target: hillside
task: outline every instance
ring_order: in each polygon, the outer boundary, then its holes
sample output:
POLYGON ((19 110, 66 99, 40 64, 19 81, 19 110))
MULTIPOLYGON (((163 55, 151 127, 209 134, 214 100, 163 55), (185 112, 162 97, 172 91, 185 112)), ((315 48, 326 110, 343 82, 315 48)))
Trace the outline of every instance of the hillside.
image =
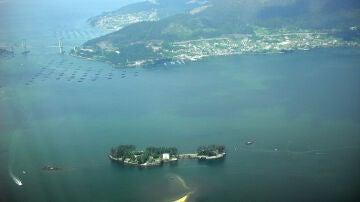
POLYGON ((173 1, 165 0, 158 0, 156 1, 144 1, 128 5, 116 10, 109 12, 101 13, 103 14, 88 19, 88 23, 93 26, 107 29, 112 30, 118 30, 128 25, 140 22, 153 21, 157 21, 166 17, 177 14, 182 13, 186 11, 197 7, 211 1, 199 0, 171 0, 173 1))
POLYGON ((251 53, 273 53, 296 50, 307 50, 322 47, 359 46, 360 2, 355 0, 320 0, 316 1, 304 0, 215 0, 183 13, 167 17, 158 21, 137 23, 127 26, 120 30, 87 42, 82 46, 74 50, 72 54, 83 57, 106 61, 118 66, 126 66, 162 63, 180 60, 194 60, 209 56, 251 53))

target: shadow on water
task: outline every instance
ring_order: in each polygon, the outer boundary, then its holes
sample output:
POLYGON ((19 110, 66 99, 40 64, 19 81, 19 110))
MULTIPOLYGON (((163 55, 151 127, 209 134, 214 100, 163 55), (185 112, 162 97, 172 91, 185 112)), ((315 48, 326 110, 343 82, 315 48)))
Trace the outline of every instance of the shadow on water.
POLYGON ((159 165, 155 166, 151 166, 145 167, 133 165, 127 165, 122 162, 112 161, 111 162, 111 166, 116 169, 131 170, 146 170, 157 169, 165 167, 174 168, 178 166, 178 161, 167 163, 162 163, 159 165))

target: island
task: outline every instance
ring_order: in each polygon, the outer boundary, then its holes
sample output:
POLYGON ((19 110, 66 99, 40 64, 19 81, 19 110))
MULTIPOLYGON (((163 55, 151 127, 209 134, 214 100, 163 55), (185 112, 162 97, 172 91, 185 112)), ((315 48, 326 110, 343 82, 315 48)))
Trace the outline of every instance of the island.
POLYGON ((111 148, 110 153, 108 156, 111 161, 120 162, 126 165, 130 165, 142 167, 158 166, 164 163, 169 163, 176 162, 180 159, 188 159, 209 160, 213 160, 217 159, 224 158, 226 154, 225 150, 225 146, 221 145, 198 146, 197 153, 182 154, 178 154, 177 148, 173 147, 147 147, 145 150, 137 151, 135 145, 119 145, 119 146, 111 148))
POLYGON ((13 54, 15 53, 11 50, 7 50, 6 48, 1 48, 0 46, 0 56, 3 57, 7 57, 15 55, 13 54))

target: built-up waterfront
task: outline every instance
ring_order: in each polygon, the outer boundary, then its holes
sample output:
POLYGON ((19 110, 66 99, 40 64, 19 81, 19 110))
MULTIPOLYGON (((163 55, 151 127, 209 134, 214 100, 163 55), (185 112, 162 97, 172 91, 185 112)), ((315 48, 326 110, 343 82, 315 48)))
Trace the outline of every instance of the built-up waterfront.
MULTIPOLYGON (((167 65, 169 64, 182 63, 186 61, 195 61, 206 57, 217 56, 222 56, 244 54, 264 54, 285 53, 295 51, 306 51, 318 48, 355 47, 359 47, 360 43, 356 40, 344 40, 343 38, 337 37, 336 33, 341 32, 338 30, 319 30, 293 29, 268 29, 260 27, 253 27, 254 34, 242 34, 224 35, 220 37, 199 39, 194 40, 167 42, 159 40, 138 42, 141 45, 150 53, 142 55, 140 51, 136 57, 129 57, 126 53, 126 49, 114 47, 110 44, 99 46, 75 47, 71 54, 77 56, 89 59, 104 61, 119 67, 148 66, 146 65, 161 64, 167 65)), ((357 32, 351 27, 350 27, 349 31, 357 32)))
POLYGON ((315 31, 298 29, 294 30, 285 29, 273 30, 258 27, 254 27, 254 34, 243 35, 237 34, 214 38, 185 41, 170 43, 168 47, 162 49, 162 54, 166 55, 166 57, 176 60, 197 60, 205 57, 214 56, 218 56, 240 54, 256 54, 277 53, 281 53, 298 50, 305 50, 305 51, 317 48, 351 47, 358 47, 359 43, 355 41, 345 41, 330 34, 330 31, 315 31))
POLYGON ((126 14, 120 14, 112 15, 110 14, 99 17, 89 18, 88 23, 92 24, 96 27, 103 28, 108 30, 112 30, 112 31, 121 29, 125 26, 135 23, 147 21, 155 21, 159 20, 156 10, 153 10, 149 11, 144 11, 126 14))

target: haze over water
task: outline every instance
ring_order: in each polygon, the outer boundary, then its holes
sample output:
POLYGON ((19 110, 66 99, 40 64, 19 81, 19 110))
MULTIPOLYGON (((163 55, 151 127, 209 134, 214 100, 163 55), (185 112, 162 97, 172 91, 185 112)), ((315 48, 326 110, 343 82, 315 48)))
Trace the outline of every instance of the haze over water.
POLYGON ((45 1, 11 1, 1 3, 1 18, 0 45, 15 45, 15 58, 0 58, 0 199, 8 201, 172 201, 191 191, 189 201, 323 201, 354 200, 358 198, 360 171, 359 159, 360 145, 360 49, 325 49, 287 54, 261 55, 246 55, 211 58, 183 65, 159 66, 153 68, 115 69, 104 63, 86 61, 57 53, 57 39, 62 38, 66 50, 91 38, 102 35, 104 31, 88 27, 86 18, 131 2, 122 2, 114 8, 105 3, 87 4, 63 2, 49 3, 45 1), (108 160, 107 155, 111 147, 120 144, 135 144, 139 150, 149 146, 176 146, 181 154, 193 152, 199 145, 222 144, 226 146, 228 154, 224 161, 208 164, 190 160, 179 161, 176 165, 147 169, 123 167, 108 160), (47 164, 65 168, 60 172, 45 172, 41 169, 47 164), (21 39, 26 39, 30 52, 27 56, 21 55, 21 39), (8 171, 21 180, 23 186, 16 186, 8 171), (254 141, 254 145, 246 146, 245 141, 254 141))

